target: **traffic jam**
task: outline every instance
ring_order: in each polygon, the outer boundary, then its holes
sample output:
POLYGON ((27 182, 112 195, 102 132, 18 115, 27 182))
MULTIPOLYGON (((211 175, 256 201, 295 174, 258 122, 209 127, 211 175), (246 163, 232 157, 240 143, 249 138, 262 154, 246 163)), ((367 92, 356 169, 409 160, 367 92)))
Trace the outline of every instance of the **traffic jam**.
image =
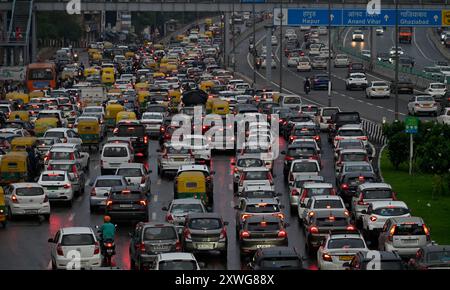
MULTIPOLYGON (((322 107, 309 103, 298 95, 281 93, 270 88, 254 88, 251 83, 221 65, 222 24, 210 21, 173 38, 169 44, 153 43, 128 44, 103 42, 91 43, 87 50, 76 52, 71 47, 59 49, 53 62, 29 65, 28 92, 11 92, 0 104, 0 182, 2 186, 0 193, 0 236, 20 235, 21 239, 33 239, 43 247, 38 265, 50 269, 77 269, 116 268, 135 270, 196 270, 217 269, 276 270, 280 269, 365 270, 374 266, 384 270, 427 269, 427 251, 433 251, 430 230, 423 219, 414 215, 389 184, 383 182, 379 174, 376 151, 363 127, 360 114, 355 111, 343 111, 338 107, 322 107), (32 235, 36 230, 26 230, 38 220, 39 239, 32 235), (36 88, 44 80, 55 87, 36 88)), ((320 65, 319 59, 311 64, 305 56, 299 56, 295 65, 300 72, 320 65)), ((355 67, 347 84, 348 89, 359 87, 358 78, 365 78, 355 67)), ((368 87, 368 95, 379 91, 368 87)), ((343 67, 350 66, 343 56, 343 67)), ((312 87, 321 85, 314 79, 312 87)))

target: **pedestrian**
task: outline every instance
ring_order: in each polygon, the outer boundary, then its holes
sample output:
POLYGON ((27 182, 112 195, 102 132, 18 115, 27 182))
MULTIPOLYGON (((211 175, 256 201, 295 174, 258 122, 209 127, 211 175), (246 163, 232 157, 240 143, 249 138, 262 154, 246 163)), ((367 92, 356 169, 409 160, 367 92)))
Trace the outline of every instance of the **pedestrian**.
POLYGON ((309 94, 311 87, 311 83, 309 77, 306 77, 304 84, 304 92, 307 94, 309 94))

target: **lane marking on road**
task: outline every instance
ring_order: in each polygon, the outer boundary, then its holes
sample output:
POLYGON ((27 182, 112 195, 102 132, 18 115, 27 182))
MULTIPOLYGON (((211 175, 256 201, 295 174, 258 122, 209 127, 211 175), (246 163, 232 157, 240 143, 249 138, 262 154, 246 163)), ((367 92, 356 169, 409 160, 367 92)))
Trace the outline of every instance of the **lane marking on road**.
POLYGON ((158 196, 156 193, 153 198, 153 201, 156 202, 158 201, 158 196))
POLYGON ((50 260, 47 267, 47 270, 51 270, 52 268, 52 261, 50 260))
POLYGON ((374 104, 370 103, 365 103, 370 106, 374 106, 374 104))
POLYGON ((158 178, 156 183, 157 185, 161 185, 162 180, 160 179, 162 178, 158 178))
POLYGON ((358 102, 363 103, 365 103, 361 100, 357 100, 358 102))
POLYGON ((153 219, 151 220, 156 220, 156 212, 153 212, 151 218, 153 219))
POLYGON ((71 222, 74 220, 75 214, 76 213, 71 213, 69 216, 68 221, 71 222))
POLYGON ((378 105, 375 107, 382 109, 384 108, 378 105))
POLYGON ((416 30, 417 29, 413 28, 413 40, 414 44, 422 55, 423 57, 430 61, 434 63, 434 60, 433 60, 428 57, 427 57, 418 44, 416 40, 416 30))
POLYGON ((233 208, 234 208, 235 205, 233 200, 231 200, 230 203, 230 207, 233 208))
POLYGON ((228 188, 231 192, 233 190, 233 186, 234 185, 230 184, 229 183, 228 188))

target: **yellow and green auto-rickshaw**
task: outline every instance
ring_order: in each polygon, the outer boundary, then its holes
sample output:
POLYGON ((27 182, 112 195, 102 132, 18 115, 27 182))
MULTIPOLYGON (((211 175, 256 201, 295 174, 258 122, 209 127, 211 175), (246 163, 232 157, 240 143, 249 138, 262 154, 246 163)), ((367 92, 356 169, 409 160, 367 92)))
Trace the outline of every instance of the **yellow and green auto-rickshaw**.
POLYGON ((78 121, 77 130, 80 137, 83 145, 91 147, 92 146, 98 149, 99 148, 99 144, 101 140, 101 130, 98 121, 94 120, 83 120, 83 119, 78 121))
POLYGON ((212 80, 206 80, 201 82, 199 88, 204 91, 204 92, 209 93, 211 89, 212 88, 216 85, 215 84, 212 80))
POLYGON ((20 120, 25 122, 29 122, 30 120, 30 115, 28 111, 15 111, 11 112, 8 119, 9 121, 20 120))
POLYGON ((150 85, 146 82, 140 82, 135 84, 135 88, 136 92, 148 91, 150 87, 150 85))
POLYGON ((58 128, 58 123, 60 121, 56 118, 40 118, 36 120, 35 125, 35 129, 34 129, 36 138, 37 137, 43 137, 43 136, 48 129, 57 128, 58 128))
POLYGON ((29 162, 28 161, 28 156, 26 152, 12 151, 3 156, 0 166, 0 184, 4 185, 8 185, 12 183, 25 182, 31 181, 32 174, 29 162))
POLYGON ((84 77, 87 77, 85 78, 92 76, 101 74, 100 73, 100 71, 95 67, 87 67, 89 68, 85 68, 84 73, 84 77))
POLYGON ((137 120, 137 116, 136 116, 135 112, 127 111, 122 111, 118 113, 117 112, 116 119, 116 124, 121 121, 124 120, 137 120))
POLYGON ((206 182, 206 179, 203 173, 198 171, 187 171, 182 173, 175 179, 175 188, 174 197, 175 199, 182 198, 192 198, 201 199, 205 205, 210 205, 212 201, 208 198, 206 182))
POLYGON ((216 99, 212 104, 212 108, 211 113, 221 115, 226 115, 230 113, 229 103, 226 101, 218 99, 216 99))
POLYGON ((122 105, 118 104, 110 104, 106 106, 106 111, 105 122, 108 128, 112 128, 115 127, 117 114, 120 112, 124 111, 124 107, 122 105))
POLYGON ((103 69, 101 77, 102 84, 109 85, 110 85, 114 84, 115 80, 114 70, 111 68, 107 68, 103 69))
POLYGON ((37 143, 37 138, 35 137, 15 137, 11 142, 11 151, 21 151, 25 152, 26 150, 26 148, 36 148, 38 144, 37 143))
POLYGON ((5 228, 7 224, 7 210, 4 196, 4 192, 3 187, 0 186, 0 223, 1 223, 3 228, 5 228))
POLYGON ((144 110, 147 106, 148 100, 149 100, 150 92, 148 91, 140 91, 136 94, 138 95, 138 99, 140 106, 140 108, 144 110))
POLYGON ((15 92, 11 92, 13 93, 9 93, 6 95, 6 99, 11 101, 16 100, 21 100, 23 104, 28 104, 30 100, 30 99, 29 95, 25 93, 15 92))
POLYGON ((45 97, 45 92, 41 90, 35 90, 29 93, 30 100, 31 99, 37 98, 41 98, 45 97))

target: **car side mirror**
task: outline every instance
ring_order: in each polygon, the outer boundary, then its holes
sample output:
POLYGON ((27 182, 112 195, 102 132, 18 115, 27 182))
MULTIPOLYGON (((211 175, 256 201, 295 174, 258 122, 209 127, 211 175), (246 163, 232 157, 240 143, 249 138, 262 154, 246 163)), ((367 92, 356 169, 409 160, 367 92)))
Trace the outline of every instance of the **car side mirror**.
POLYGON ((50 243, 55 243, 54 239, 53 238, 49 238, 48 241, 50 243))
POLYGON ((162 206, 162 211, 168 211, 168 209, 165 205, 163 208, 162 206))

